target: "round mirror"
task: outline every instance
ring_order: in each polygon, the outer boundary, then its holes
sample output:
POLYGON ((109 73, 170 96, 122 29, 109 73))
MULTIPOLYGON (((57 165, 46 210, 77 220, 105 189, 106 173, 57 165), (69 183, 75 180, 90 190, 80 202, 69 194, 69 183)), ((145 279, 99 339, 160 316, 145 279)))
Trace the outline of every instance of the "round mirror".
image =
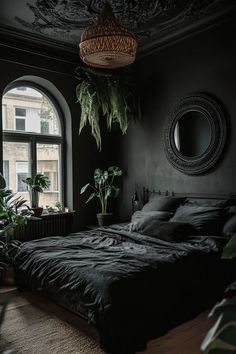
POLYGON ((211 133, 210 126, 208 120, 206 116, 200 112, 196 111, 190 111, 181 116, 176 123, 174 130, 174 140, 176 148, 179 152, 179 153, 187 158, 197 157, 203 154, 207 149, 210 143, 211 137, 211 133))
POLYGON ((219 158, 224 148, 226 137, 226 124, 223 112, 217 102, 210 96, 203 94, 196 94, 181 99, 173 108, 169 115, 165 125, 164 134, 164 146, 166 155, 169 161, 175 168, 184 173, 192 175, 203 173, 211 168, 219 158))

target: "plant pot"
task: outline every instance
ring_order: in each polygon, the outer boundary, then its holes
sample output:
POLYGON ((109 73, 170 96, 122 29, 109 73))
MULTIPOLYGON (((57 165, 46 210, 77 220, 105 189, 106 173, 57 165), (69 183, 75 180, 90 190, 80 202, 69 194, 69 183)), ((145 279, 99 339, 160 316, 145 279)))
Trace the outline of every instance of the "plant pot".
POLYGON ((39 203, 39 192, 35 190, 30 189, 29 192, 30 199, 30 203, 32 206, 32 208, 34 208, 38 207, 39 203))
POLYGON ((32 208, 30 209, 34 212, 34 216, 38 217, 42 215, 43 209, 42 207, 38 207, 36 208, 32 208))
POLYGON ((98 213, 97 215, 98 225, 101 226, 108 226, 112 224, 114 220, 114 218, 113 213, 98 213))

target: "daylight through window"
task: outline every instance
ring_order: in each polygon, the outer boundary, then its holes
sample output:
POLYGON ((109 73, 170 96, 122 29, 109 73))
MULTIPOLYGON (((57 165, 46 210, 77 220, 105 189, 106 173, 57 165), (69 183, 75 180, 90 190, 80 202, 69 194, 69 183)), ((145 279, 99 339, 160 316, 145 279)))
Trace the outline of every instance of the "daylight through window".
POLYGON ((57 201, 62 202, 62 142, 63 144, 60 120, 58 112, 51 99, 44 92, 37 88, 30 86, 20 84, 7 91, 3 97, 2 103, 3 135, 3 173, 7 182, 8 188, 20 194, 29 201, 26 184, 22 182, 27 176, 32 176, 39 172, 48 176, 51 182, 50 188, 40 195, 40 205, 45 207, 46 205, 54 207, 57 201))

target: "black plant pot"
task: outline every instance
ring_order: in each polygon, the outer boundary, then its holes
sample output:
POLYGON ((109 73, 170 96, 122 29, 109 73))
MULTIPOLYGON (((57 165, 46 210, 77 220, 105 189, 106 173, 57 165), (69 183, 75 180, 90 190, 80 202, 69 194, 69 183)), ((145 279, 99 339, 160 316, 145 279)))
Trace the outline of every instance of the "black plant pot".
POLYGON ((37 217, 41 216, 43 211, 43 208, 41 207, 34 207, 36 208, 32 208, 30 209, 34 212, 34 216, 37 217))
POLYGON ((112 224, 113 222, 113 213, 98 213, 97 215, 98 225, 101 226, 108 226, 112 224))

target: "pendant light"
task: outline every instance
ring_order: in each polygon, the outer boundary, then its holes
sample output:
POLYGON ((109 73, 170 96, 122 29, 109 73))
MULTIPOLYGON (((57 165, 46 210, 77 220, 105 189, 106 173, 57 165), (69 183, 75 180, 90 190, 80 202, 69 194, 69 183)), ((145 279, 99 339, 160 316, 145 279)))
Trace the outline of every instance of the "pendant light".
POLYGON ((82 33, 80 45, 80 56, 85 63, 93 67, 108 69, 124 67, 134 62, 136 55, 138 45, 134 35, 122 26, 115 17, 113 13, 110 4, 106 3, 96 22, 90 26, 82 33))

